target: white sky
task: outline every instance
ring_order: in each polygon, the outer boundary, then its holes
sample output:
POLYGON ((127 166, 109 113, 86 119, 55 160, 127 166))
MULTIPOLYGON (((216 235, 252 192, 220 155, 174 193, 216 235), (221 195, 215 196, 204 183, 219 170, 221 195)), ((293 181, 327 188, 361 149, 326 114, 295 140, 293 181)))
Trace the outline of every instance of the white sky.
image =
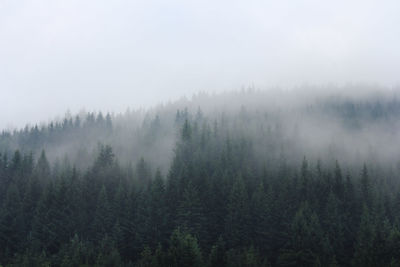
POLYGON ((316 84, 377 83, 390 86, 400 84, 400 1, 337 0, 333 1, 307 0, 245 0, 241 1, 229 0, 156 0, 135 1, 131 0, 67 0, 63 1, 49 0, 38 1, 10 0, 0 0, 0 128, 15 126, 20 127, 26 123, 45 121, 58 115, 63 115, 66 110, 77 112, 83 108, 87 110, 122 111, 129 107, 146 107, 201 91, 213 92, 240 88, 254 84, 258 88, 273 86, 291 86, 306 83, 316 84))

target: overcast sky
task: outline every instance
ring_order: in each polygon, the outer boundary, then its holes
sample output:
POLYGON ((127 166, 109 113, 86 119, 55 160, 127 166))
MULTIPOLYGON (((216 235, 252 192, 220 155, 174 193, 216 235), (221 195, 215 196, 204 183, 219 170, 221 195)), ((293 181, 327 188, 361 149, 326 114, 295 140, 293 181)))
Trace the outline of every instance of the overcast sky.
POLYGON ((278 85, 283 87, 307 83, 317 84, 374 83, 391 86, 400 84, 400 1, 378 1, 262 0, 258 1, 212 0, 190 1, 167 0, 153 1, 115 0, 109 1, 93 0, 44 1, 0 0, 0 127, 21 126, 28 122, 45 121, 58 115, 63 115, 67 109, 74 113, 84 108, 88 110, 122 111, 129 107, 146 107, 201 91, 214 92, 240 88, 244 86, 254 85, 259 88, 278 85))

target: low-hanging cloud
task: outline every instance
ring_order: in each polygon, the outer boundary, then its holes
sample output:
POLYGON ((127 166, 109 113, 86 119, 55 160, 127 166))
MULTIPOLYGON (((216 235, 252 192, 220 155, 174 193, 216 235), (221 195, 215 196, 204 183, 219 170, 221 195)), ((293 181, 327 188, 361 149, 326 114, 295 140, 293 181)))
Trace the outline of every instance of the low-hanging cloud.
POLYGON ((212 92, 234 89, 253 84, 259 87, 277 86, 290 87, 305 83, 317 84, 376 83, 389 86, 396 85, 399 80, 397 71, 400 67, 400 19, 396 12, 400 6, 397 1, 335 1, 329 3, 309 0, 295 1, 128 1, 124 0, 108 1, 53 1, 45 0, 40 2, 22 1, 1 1, 0 6, 0 85, 2 103, 0 107, 0 127, 21 126, 28 122, 35 122, 64 113, 68 109, 76 112, 82 108, 121 111, 129 106, 146 107, 178 98, 183 95, 190 95, 199 90, 212 92))

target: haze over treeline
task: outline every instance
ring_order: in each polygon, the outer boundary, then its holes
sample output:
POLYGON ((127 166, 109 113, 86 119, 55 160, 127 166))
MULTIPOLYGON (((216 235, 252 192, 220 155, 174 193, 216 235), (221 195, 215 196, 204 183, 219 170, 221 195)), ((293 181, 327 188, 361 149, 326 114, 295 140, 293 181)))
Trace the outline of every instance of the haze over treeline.
POLYGON ((198 93, 190 99, 185 98, 166 104, 159 105, 149 109, 127 109, 124 113, 84 112, 76 114, 67 113, 65 117, 46 123, 31 124, 19 130, 3 130, 0 141, 0 151, 11 152, 17 149, 27 153, 32 152, 37 157, 42 149, 46 150, 49 159, 53 164, 66 160, 80 169, 88 166, 94 161, 100 144, 111 145, 119 161, 124 164, 134 163, 142 157, 166 172, 173 155, 173 148, 177 140, 179 128, 186 118, 192 121, 201 129, 216 128, 222 137, 238 137, 250 139, 261 163, 283 157, 293 163, 305 156, 313 160, 321 159, 326 160, 341 159, 348 162, 361 164, 366 161, 378 161, 395 164, 400 152, 395 144, 399 144, 399 98, 397 90, 363 85, 351 85, 343 87, 304 87, 293 90, 272 89, 264 91, 251 88, 237 91, 216 94, 198 93))
POLYGON ((204 93, 146 110, 131 110, 118 114, 95 112, 67 114, 65 118, 12 131, 3 130, 0 137, 0 264, 7 266, 303 266, 395 266, 400 264, 400 154, 399 150, 400 102, 397 91, 369 86, 348 86, 337 88, 311 88, 288 91, 280 90, 261 91, 253 89, 209 95, 204 93))
POLYGON ((347 267, 400 266, 400 1, 396 0, 343 0, 327 1, 309 0, 251 1, 229 0, 112 0, 24 1, 0 0, 0 267, 72 266, 173 267, 343 266, 347 267))
POLYGON ((0 127, 20 127, 26 124, 48 119, 53 114, 63 114, 68 108, 75 114, 82 107, 92 110, 109 110, 120 112, 128 106, 149 107, 203 90, 210 92, 219 92, 252 84, 262 88, 271 86, 294 87, 304 83, 318 84, 377 83, 387 86, 399 86, 400 52, 400 19, 398 12, 400 5, 397 0, 356 0, 350 1, 340 0, 325 2, 310 0, 253 1, 223 0, 218 1, 146 0, 113 0, 62 1, 44 0, 40 2, 2 0, 0 5, 0 88, 2 103, 0 107, 0 127))

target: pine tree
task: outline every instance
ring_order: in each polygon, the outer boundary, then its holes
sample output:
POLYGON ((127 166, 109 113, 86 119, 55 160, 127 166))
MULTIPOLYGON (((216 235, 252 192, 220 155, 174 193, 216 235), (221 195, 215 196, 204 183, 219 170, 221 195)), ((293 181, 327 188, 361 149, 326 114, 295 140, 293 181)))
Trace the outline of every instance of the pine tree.
POLYGON ((252 238, 254 243, 257 247, 261 249, 265 249, 269 248, 270 244, 269 240, 270 236, 269 229, 270 231, 270 222, 271 204, 265 192, 263 183, 260 183, 256 189, 252 196, 251 203, 251 214, 250 218, 251 220, 252 238))
POLYGON ((190 140, 192 135, 192 128, 190 123, 188 119, 185 119, 184 126, 183 124, 181 135, 182 140, 185 142, 190 140))
POLYGON ((5 259, 11 256, 15 253, 20 252, 23 244, 23 232, 24 226, 22 205, 18 189, 15 184, 11 184, 8 188, 6 198, 0 210, 0 257, 5 259))
POLYGON ((232 248, 240 247, 248 243, 247 237, 249 233, 249 212, 247 191, 242 177, 240 174, 236 178, 231 191, 228 206, 228 212, 225 223, 225 232, 226 240, 228 240, 228 246, 232 248))
POLYGON ((35 172, 41 182, 42 181, 46 182, 49 180, 50 176, 50 165, 47 159, 46 154, 44 150, 42 150, 42 151, 39 158, 35 168, 35 172))
POLYGON ((342 214, 340 208, 340 201, 332 191, 328 197, 325 210, 324 222, 326 231, 328 238, 329 245, 335 253, 328 255, 324 255, 324 258, 330 258, 332 262, 334 258, 339 260, 340 263, 345 257, 346 251, 344 245, 344 226, 342 214))
POLYGON ((221 236, 220 236, 215 244, 212 246, 209 257, 209 266, 212 267, 222 267, 227 266, 227 260, 225 243, 222 238, 221 236))
MULTIPOLYGON (((43 192, 42 184, 40 182, 37 176, 38 175, 31 175, 28 180, 27 183, 27 188, 23 197, 23 201, 22 201, 24 220, 26 222, 32 222, 34 218, 35 214, 35 211, 40 199, 43 192)), ((25 225, 25 234, 27 235, 30 230, 31 230, 31 226, 30 223, 25 225)))
POLYGON ((197 188, 193 184, 190 180, 188 184, 183 193, 183 198, 180 206, 178 211, 178 215, 179 225, 184 229, 193 235, 199 238, 205 236, 205 232, 204 229, 205 225, 204 220, 204 213, 197 188))
POLYGON ((320 265, 320 257, 322 254, 323 235, 317 214, 310 209, 308 202, 303 202, 293 220, 291 227, 291 239, 289 249, 284 251, 281 254, 278 260, 279 264, 283 266, 309 266, 320 265))
POLYGON ((96 242, 101 241, 106 235, 110 235, 113 224, 112 214, 107 194, 105 187, 103 186, 100 191, 98 197, 97 204, 92 226, 92 231, 91 238, 96 242))
POLYGON ((149 198, 149 214, 147 224, 149 228, 148 230, 148 234, 150 237, 150 245, 155 246, 158 242, 165 243, 168 237, 167 228, 167 211, 165 195, 165 187, 163 179, 159 170, 157 170, 155 178, 152 182, 150 187, 149 198))
POLYGON ((186 266, 199 267, 204 266, 202 254, 196 238, 187 233, 182 232, 178 229, 179 230, 175 230, 171 236, 168 250, 167 255, 167 266, 176 267, 186 266))
POLYGON ((136 168, 136 172, 138 179, 139 182, 143 185, 150 181, 151 179, 151 173, 149 168, 143 157, 142 157, 137 164, 136 168))
POLYGON ((55 186, 51 182, 45 189, 44 193, 41 198, 36 209, 34 219, 33 217, 32 232, 29 238, 30 239, 31 249, 36 252, 45 251, 52 252, 52 253, 56 252, 58 248, 57 239, 57 234, 54 223, 52 220, 52 213, 55 209, 54 206, 56 202, 56 193, 55 186))
POLYGON ((338 161, 335 162, 334 181, 334 186, 333 190, 339 200, 343 200, 344 196, 344 187, 342 175, 341 169, 339 165, 338 161))
POLYGON ((371 266, 375 266, 373 253, 373 245, 375 238, 376 233, 374 223, 372 220, 370 212, 367 206, 364 204, 361 220, 360 226, 359 227, 354 256, 353 260, 353 264, 357 266, 364 266, 366 267, 371 266))
POLYGON ((367 168, 365 163, 364 163, 361 175, 361 194, 362 192, 363 202, 368 206, 366 207, 371 208, 372 202, 372 201, 371 183, 367 168))
POLYGON ((308 167, 308 162, 304 156, 302 164, 301 169, 300 186, 299 184, 300 191, 299 193, 301 202, 302 201, 304 201, 308 199, 308 194, 310 189, 309 187, 310 173, 308 167))
POLYGON ((246 249, 243 253, 243 257, 241 266, 246 267, 266 267, 270 266, 268 261, 265 257, 264 260, 252 245, 250 248, 246 249))

